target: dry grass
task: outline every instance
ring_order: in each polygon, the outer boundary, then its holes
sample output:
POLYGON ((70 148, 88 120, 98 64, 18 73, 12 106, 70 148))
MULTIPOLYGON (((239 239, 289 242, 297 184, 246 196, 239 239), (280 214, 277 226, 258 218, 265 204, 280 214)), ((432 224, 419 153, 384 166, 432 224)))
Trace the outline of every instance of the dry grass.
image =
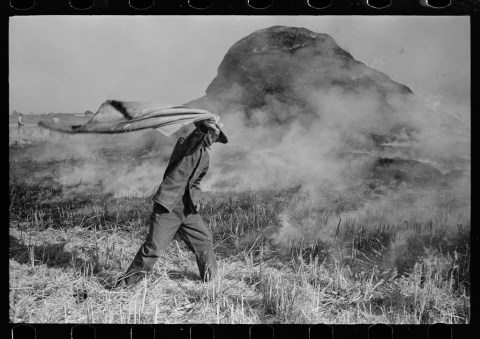
POLYGON ((104 286, 125 271, 146 234, 145 222, 151 210, 150 200, 133 196, 113 197, 93 189, 87 193, 71 195, 46 174, 54 172, 58 163, 34 163, 20 157, 23 149, 11 149, 10 214, 10 320, 15 323, 341 323, 393 323, 397 324, 442 323, 470 323, 470 287, 469 283, 470 243, 469 205, 461 204, 463 197, 453 196, 448 189, 431 191, 405 187, 384 188, 381 195, 364 183, 346 193, 323 191, 313 202, 304 196, 300 188, 208 194, 202 207, 202 215, 213 234, 219 266, 219 278, 209 283, 200 283, 194 257, 182 242, 173 241, 147 280, 130 290, 112 292, 104 286))

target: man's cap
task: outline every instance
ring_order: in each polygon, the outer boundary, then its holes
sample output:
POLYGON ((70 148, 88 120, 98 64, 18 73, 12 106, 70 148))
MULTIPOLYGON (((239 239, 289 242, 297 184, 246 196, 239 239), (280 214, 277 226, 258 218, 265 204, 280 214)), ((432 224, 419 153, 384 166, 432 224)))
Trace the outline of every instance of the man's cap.
POLYGON ((219 135, 216 141, 214 142, 219 142, 224 144, 228 143, 228 139, 222 130, 220 126, 223 125, 219 122, 219 118, 217 115, 218 119, 212 118, 198 121, 194 122, 195 126, 199 126, 204 125, 208 127, 209 124, 214 124, 215 126, 219 131, 219 135))

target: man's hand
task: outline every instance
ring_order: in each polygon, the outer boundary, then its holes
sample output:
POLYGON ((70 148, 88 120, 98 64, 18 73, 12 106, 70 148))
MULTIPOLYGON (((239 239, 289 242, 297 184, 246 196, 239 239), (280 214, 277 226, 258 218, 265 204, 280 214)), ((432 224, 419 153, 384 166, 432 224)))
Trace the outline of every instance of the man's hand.
POLYGON ((207 121, 210 121, 215 124, 219 124, 220 122, 220 116, 216 114, 214 114, 213 117, 212 116, 209 120, 208 118, 207 121))
POLYGON ((200 127, 200 126, 204 126, 207 128, 213 129, 216 133, 219 133, 220 131, 218 127, 220 127, 221 128, 223 124, 220 121, 220 116, 216 114, 213 114, 213 116, 207 119, 202 120, 194 122, 195 126, 200 127))

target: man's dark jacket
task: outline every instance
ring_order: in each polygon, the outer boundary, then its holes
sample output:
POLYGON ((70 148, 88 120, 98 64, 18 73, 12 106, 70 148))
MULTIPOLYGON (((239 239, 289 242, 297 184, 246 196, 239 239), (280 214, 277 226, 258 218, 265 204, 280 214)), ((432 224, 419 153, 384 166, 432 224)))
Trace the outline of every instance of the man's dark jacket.
POLYGON ((181 200, 184 194, 187 194, 187 198, 189 210, 194 213, 198 213, 195 205, 201 192, 200 189, 200 183, 202 179, 206 174, 209 166, 209 155, 203 142, 207 134, 206 130, 197 127, 192 133, 185 138, 181 137, 176 143, 162 181, 159 188, 153 198, 153 201, 163 206, 170 212, 175 205, 181 200))

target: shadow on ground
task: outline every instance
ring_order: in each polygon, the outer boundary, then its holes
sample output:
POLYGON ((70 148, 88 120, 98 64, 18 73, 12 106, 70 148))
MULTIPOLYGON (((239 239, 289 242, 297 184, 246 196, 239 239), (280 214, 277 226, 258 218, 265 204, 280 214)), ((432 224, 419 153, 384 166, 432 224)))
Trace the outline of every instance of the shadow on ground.
POLYGON ((197 273, 190 271, 188 271, 168 270, 167 275, 170 279, 177 280, 182 280, 199 281, 201 280, 199 275, 197 273))
POLYGON ((79 257, 77 253, 66 251, 64 248, 67 242, 63 241, 58 243, 37 245, 30 245, 26 244, 21 240, 9 234, 9 257, 21 264, 28 264, 32 267, 39 265, 45 265, 50 268, 57 267, 57 268, 70 266, 81 275, 96 275, 101 269, 97 259, 95 258, 88 260, 79 257))

